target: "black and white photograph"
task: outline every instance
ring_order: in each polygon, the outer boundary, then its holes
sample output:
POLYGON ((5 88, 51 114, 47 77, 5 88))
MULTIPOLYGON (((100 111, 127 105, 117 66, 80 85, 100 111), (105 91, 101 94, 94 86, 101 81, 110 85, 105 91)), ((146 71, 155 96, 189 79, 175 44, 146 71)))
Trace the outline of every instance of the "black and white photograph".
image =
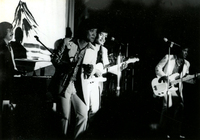
POLYGON ((191 140, 200 140, 200 11, 200 0, 194 0, 0 0, 0 139, 5 140, 170 140, 178 140, 182 139, 191 140))

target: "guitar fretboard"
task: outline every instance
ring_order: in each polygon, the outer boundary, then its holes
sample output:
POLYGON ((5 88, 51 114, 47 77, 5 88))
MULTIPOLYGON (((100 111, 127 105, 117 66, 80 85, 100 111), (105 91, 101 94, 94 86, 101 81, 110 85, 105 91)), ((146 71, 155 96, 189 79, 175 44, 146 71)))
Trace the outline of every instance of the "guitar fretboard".
MULTIPOLYGON (((195 75, 192 75, 188 77, 184 77, 180 79, 172 81, 171 84, 176 84, 182 81, 185 81, 195 78, 195 75)), ((200 74, 197 74, 198 77, 200 74)))

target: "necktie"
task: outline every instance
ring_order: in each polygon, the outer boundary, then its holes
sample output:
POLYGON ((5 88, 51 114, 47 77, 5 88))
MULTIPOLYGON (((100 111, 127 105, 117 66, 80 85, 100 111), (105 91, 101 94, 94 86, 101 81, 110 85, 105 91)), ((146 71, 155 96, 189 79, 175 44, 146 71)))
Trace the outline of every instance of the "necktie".
POLYGON ((14 58, 14 54, 12 48, 11 49, 11 44, 9 42, 7 46, 8 47, 8 51, 9 50, 11 54, 11 58, 14 66, 14 70, 15 68, 17 70, 14 58))
POLYGON ((9 51, 11 52, 11 44, 9 42, 7 45, 9 51))

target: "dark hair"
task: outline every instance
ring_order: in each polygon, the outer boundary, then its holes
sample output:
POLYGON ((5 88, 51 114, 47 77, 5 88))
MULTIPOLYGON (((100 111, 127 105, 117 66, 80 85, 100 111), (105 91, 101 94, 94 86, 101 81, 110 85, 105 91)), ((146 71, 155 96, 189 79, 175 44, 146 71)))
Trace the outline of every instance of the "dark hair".
POLYGON ((91 29, 97 29, 98 27, 96 21, 95 23, 93 19, 84 19, 80 24, 77 31, 77 37, 81 39, 85 39, 87 34, 87 31, 91 29))
POLYGON ((23 32, 21 28, 19 27, 17 27, 15 31, 15 38, 17 42, 19 41, 20 43, 23 39, 23 32))
POLYGON ((173 54, 177 55, 181 53, 182 51, 183 50, 187 48, 189 49, 189 47, 184 45, 180 46, 176 46, 172 48, 172 54, 173 54))
POLYGON ((66 29, 66 33, 65 37, 68 38, 72 37, 72 32, 70 27, 67 27, 66 29))
POLYGON ((6 37, 7 33, 7 29, 12 29, 13 27, 11 23, 7 22, 1 22, 0 25, 0 40, 4 39, 6 37))
POLYGON ((110 34, 111 31, 110 30, 108 26, 106 25, 104 24, 106 23, 100 23, 99 27, 98 25, 98 29, 97 33, 105 32, 106 33, 110 34))

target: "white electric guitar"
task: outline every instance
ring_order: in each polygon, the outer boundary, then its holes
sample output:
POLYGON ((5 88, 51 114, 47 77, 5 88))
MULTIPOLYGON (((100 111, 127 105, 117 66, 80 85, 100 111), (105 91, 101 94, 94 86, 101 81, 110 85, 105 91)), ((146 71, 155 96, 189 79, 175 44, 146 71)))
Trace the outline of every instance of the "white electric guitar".
MULTIPOLYGON (((105 66, 104 67, 102 63, 97 63, 96 65, 96 69, 99 69, 100 71, 104 71, 104 73, 109 72, 114 74, 118 74, 114 71, 117 71, 118 65, 118 64, 111 66, 109 65, 105 66), (107 68, 107 72, 106 70, 107 68)), ((123 62, 122 62, 119 64, 122 69, 120 70, 123 70, 123 67, 121 66, 126 65, 128 65, 130 63, 134 63, 140 60, 138 59, 140 58, 129 58, 129 59, 123 62)))
POLYGON ((166 82, 159 82, 159 79, 161 78, 154 78, 151 83, 153 91, 156 96, 162 97, 166 95, 168 89, 168 91, 177 91, 178 89, 179 88, 173 86, 180 82, 182 82, 195 78, 197 76, 200 76, 200 73, 199 73, 195 76, 196 75, 187 75, 186 77, 180 78, 179 78, 180 76, 180 74, 178 73, 176 73, 169 76, 169 88, 166 82), (177 79, 178 77, 179 79, 177 79))
MULTIPOLYGON (((103 73, 109 72, 114 74, 118 74, 114 72, 117 71, 118 65, 109 66, 111 65, 109 65, 104 67, 102 63, 97 63, 95 67, 95 68, 101 70, 99 71, 103 71, 103 73)), ((101 82, 105 82, 107 79, 105 77, 99 76, 101 77, 95 77, 93 76, 88 79, 84 79, 85 82, 88 83, 101 82)), ((129 59, 119 64, 121 65, 119 66, 126 65, 124 64, 128 65, 130 63, 134 63, 140 60, 138 59, 140 58, 129 58, 129 59)))

